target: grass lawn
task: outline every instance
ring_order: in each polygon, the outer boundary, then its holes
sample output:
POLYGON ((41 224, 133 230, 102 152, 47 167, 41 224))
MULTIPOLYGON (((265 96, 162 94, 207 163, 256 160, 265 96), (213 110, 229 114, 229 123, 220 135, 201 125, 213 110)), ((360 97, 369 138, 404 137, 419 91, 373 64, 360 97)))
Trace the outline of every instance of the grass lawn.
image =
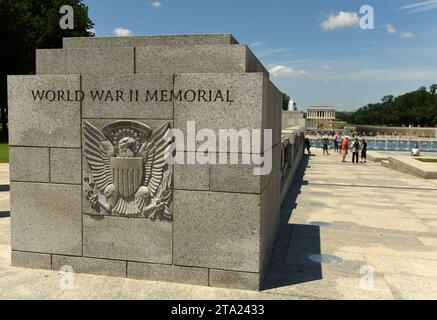
POLYGON ((8 163, 9 161, 9 148, 8 144, 4 143, 0 143, 0 163, 8 163))
POLYGON ((429 158, 422 158, 420 159, 416 159, 419 161, 427 163, 437 163, 437 159, 433 158, 435 159, 429 158))

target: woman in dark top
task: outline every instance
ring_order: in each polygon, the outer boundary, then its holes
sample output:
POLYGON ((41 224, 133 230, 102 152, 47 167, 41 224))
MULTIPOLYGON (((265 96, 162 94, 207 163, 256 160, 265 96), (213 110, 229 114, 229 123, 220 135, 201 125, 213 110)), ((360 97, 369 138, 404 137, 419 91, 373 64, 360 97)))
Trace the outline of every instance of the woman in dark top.
POLYGON ((334 139, 334 148, 336 153, 339 153, 339 137, 336 135, 334 139))
POLYGON ((366 163, 367 157, 367 143, 365 139, 363 139, 362 144, 361 157, 361 161, 365 163, 366 163))
POLYGON ((328 138, 324 138, 323 141, 323 154, 329 155, 329 149, 328 144, 329 146, 329 140, 328 138))

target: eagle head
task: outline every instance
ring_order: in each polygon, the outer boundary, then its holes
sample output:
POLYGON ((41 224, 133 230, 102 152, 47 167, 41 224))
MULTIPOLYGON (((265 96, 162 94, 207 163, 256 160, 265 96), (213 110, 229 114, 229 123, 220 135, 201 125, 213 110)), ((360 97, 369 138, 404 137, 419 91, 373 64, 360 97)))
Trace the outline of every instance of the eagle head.
POLYGON ((135 155, 136 140, 132 138, 128 137, 124 137, 126 138, 121 139, 118 144, 118 156, 121 157, 134 157, 135 155))

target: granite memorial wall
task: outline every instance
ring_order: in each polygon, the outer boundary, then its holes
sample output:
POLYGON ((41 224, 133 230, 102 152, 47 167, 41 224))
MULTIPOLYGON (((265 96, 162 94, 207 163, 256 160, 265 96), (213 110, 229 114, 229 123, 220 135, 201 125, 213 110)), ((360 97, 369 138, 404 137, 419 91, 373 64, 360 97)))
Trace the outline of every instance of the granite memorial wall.
POLYGON ((229 34, 210 35, 125 37, 121 38, 65 38, 63 49, 36 50, 36 75, 8 77, 11 193, 12 262, 13 266, 58 270, 64 266, 71 266, 74 272, 232 288, 260 290, 279 224, 281 165, 281 93, 269 79, 269 74, 247 46, 241 45, 229 34), (199 148, 199 140, 191 144, 187 141, 184 150, 179 150, 171 133, 176 129, 188 136, 188 123, 195 123, 196 129, 207 129, 218 134, 221 129, 271 130, 271 144, 267 144, 261 136, 255 148, 247 149, 242 145, 234 154, 218 149, 214 154, 199 148), (165 157, 169 152, 189 159, 206 157, 257 155, 272 154, 272 167, 267 174, 254 175, 255 164, 227 163, 169 163, 165 157))

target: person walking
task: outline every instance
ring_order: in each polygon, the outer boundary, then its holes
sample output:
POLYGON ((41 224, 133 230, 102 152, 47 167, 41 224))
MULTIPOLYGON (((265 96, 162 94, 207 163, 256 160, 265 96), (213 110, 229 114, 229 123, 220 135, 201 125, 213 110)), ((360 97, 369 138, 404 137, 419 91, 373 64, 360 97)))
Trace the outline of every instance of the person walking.
POLYGON ((362 144, 361 155, 361 161, 364 163, 368 162, 367 161, 367 141, 363 138, 362 144))
POLYGON ((311 145, 310 141, 308 137, 306 137, 305 140, 305 147, 303 148, 306 148, 307 152, 310 156, 312 155, 310 150, 311 146, 311 145))
POLYGON ((339 138, 337 134, 334 138, 334 147, 335 153, 338 153, 339 151, 339 138))
POLYGON ((329 140, 326 136, 323 140, 323 155, 329 155, 329 151, 328 148, 329 150, 328 144, 329 146, 329 140))
POLYGON ((345 136, 343 139, 342 144, 342 162, 346 162, 346 157, 348 153, 349 145, 348 141, 348 137, 345 136))
POLYGON ((351 148, 352 146, 352 163, 354 163, 358 164, 359 162, 359 158, 360 144, 358 138, 355 138, 354 143, 353 141, 351 148))

